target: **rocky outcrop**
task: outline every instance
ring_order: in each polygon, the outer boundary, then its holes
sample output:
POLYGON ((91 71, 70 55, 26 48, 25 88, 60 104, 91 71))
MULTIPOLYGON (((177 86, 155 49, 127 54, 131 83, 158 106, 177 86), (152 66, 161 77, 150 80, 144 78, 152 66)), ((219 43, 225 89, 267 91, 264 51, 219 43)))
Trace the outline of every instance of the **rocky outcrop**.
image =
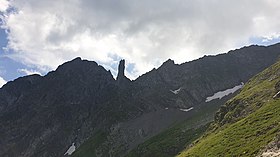
POLYGON ((117 80, 123 79, 125 76, 124 72, 125 70, 125 60, 121 60, 119 63, 118 70, 117 80))
POLYGON ((116 78, 118 84, 121 86, 126 86, 132 81, 126 77, 124 73, 125 71, 125 60, 121 60, 119 63, 118 70, 117 80, 116 78))
POLYGON ((259 157, 279 157, 280 155, 280 135, 279 135, 277 136, 276 136, 274 140, 268 144, 266 148, 265 149, 261 151, 260 155, 256 156, 259 157))

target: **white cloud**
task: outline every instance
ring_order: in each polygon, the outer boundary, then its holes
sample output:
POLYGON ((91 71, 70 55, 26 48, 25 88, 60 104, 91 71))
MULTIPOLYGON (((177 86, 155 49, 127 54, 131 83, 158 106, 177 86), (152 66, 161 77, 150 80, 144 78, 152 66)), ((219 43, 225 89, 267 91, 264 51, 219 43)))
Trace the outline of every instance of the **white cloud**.
POLYGON ((9 1, 5 0, 1 0, 0 3, 0 12, 4 12, 8 9, 9 5, 9 1))
POLYGON ((263 37, 264 39, 263 38, 262 42, 269 42, 275 39, 279 39, 280 37, 280 31, 279 33, 275 33, 269 34, 263 37))
POLYGON ((18 72, 23 73, 21 74, 28 75, 36 74, 43 75, 41 73, 35 70, 30 69, 32 70, 26 69, 18 69, 18 72))
POLYGON ((7 83, 1 76, 0 79, 0 88, 5 84, 7 83))
POLYGON ((15 8, 16 12, 12 13, 6 13, 3 27, 9 30, 8 37, 9 41, 8 48, 15 52, 10 52, 9 56, 28 65, 35 66, 41 70, 45 71, 53 69, 58 65, 77 56, 87 59, 96 61, 111 69, 117 58, 125 58, 128 64, 133 63, 134 67, 128 75, 133 78, 159 65, 168 58, 174 59, 177 64, 194 59, 207 54, 220 53, 249 43, 250 37, 265 37, 280 31, 280 1, 276 0, 251 0, 246 1, 240 0, 233 1, 229 0, 220 1, 212 0, 199 0, 195 1, 187 0, 168 0, 156 1, 144 0, 140 1, 126 0, 115 1, 113 0, 106 0, 102 1, 96 0, 70 0, 66 2, 62 0, 50 0, 46 1, 28 0, 22 1, 10 1, 10 5, 15 8))

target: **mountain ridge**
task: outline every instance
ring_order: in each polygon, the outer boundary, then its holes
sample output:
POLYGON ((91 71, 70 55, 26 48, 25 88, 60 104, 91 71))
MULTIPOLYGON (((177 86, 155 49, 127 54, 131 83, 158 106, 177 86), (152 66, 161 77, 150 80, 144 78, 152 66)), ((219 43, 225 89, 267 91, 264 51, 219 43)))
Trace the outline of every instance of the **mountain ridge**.
MULTIPOLYGON (((160 67, 147 73, 132 81, 127 80, 126 83, 118 83, 118 79, 114 79, 111 73, 93 61, 82 60, 78 57, 60 66, 55 70, 44 76, 34 75, 20 78, 6 84, 0 90, 0 136, 3 140, 0 144, 0 156, 62 156, 73 142, 78 149, 91 137, 99 139, 99 143, 94 145, 94 150, 90 156, 123 156, 138 145, 174 124, 192 116, 198 110, 203 107, 206 97, 222 90, 236 86, 242 81, 246 82, 250 77, 275 62, 279 56, 280 43, 274 46, 261 48, 256 47, 238 50, 215 57, 205 57, 196 61, 180 65, 174 64, 173 60, 168 60, 160 67), (187 109, 191 107, 195 108, 188 112, 184 112, 179 109, 187 109)), ((119 68, 122 72, 125 68, 123 62, 119 68)), ((121 78, 125 78, 124 73, 120 73, 121 78)))

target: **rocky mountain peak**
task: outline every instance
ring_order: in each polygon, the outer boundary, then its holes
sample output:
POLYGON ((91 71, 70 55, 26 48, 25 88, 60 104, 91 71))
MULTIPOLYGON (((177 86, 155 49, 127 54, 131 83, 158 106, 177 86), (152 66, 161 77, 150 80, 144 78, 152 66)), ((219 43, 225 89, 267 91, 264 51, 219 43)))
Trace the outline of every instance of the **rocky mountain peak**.
POLYGON ((169 59, 162 64, 175 64, 174 61, 175 60, 169 59))
POLYGON ((123 59, 124 60, 120 60, 118 68, 118 71, 117 80, 126 76, 124 75, 125 65, 125 60, 123 59))
POLYGON ((81 61, 82 60, 81 57, 77 57, 73 59, 72 62, 75 61, 81 61))
POLYGON ((121 59, 119 63, 118 70, 117 81, 119 85, 123 85, 128 83, 132 81, 126 77, 124 73, 125 69, 125 61, 123 58, 122 61, 121 59))
POLYGON ((65 77, 75 77, 80 76, 85 78, 86 77, 90 77, 94 78, 99 75, 107 75, 111 77, 111 73, 108 71, 103 67, 99 65, 95 62, 93 61, 83 60, 79 57, 76 58, 61 65, 54 71, 65 77))
POLYGON ((169 59, 163 63, 162 66, 167 67, 171 66, 175 64, 174 60, 169 59))
POLYGON ((173 69, 176 64, 175 64, 174 60, 169 59, 163 63, 158 69, 160 70, 160 69, 165 71, 167 69, 173 69))

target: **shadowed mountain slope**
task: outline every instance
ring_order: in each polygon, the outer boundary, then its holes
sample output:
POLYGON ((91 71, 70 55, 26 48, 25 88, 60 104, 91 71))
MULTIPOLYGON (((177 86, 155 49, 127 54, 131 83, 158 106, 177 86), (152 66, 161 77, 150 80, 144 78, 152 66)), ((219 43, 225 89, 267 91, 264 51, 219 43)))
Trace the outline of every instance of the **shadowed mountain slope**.
POLYGON ((20 156, 24 157, 41 156, 62 156, 73 143, 78 149, 73 155, 85 154, 89 156, 122 156, 143 142, 174 124, 193 116, 195 112, 201 109, 207 97, 219 91, 234 87, 242 82, 246 82, 252 76, 274 63, 280 55, 280 44, 269 46, 251 46, 232 51, 226 54, 214 56, 207 56, 197 60, 179 65, 170 60, 166 61, 162 66, 147 73, 132 82, 124 76, 124 61, 120 62, 118 78, 114 79, 111 73, 93 61, 88 61, 77 58, 60 66, 54 71, 49 73, 45 76, 33 75, 20 78, 6 84, 0 90, 0 156, 20 156), (188 109, 192 107, 193 111, 185 112, 179 109, 188 109))

